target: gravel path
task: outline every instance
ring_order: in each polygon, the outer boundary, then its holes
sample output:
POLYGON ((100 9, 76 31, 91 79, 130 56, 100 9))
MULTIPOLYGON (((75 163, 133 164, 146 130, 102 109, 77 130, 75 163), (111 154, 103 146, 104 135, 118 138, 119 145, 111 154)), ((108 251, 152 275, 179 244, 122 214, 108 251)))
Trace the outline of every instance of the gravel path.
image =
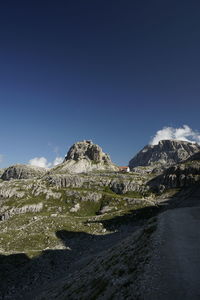
POLYGON ((149 300, 154 299, 163 299, 193 299, 191 300, 200 299, 200 216, 200 207, 191 207, 189 208, 180 208, 163 212, 158 218, 158 226, 154 238, 153 254, 142 280, 144 284, 143 289, 144 298, 149 300))

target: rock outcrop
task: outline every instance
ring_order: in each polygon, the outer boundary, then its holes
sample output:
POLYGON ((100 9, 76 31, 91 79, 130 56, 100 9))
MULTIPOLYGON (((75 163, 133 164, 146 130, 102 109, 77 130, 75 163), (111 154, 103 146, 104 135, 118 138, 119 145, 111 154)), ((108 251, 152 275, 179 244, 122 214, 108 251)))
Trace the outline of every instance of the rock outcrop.
POLYGON ((117 194, 124 194, 128 192, 137 192, 142 193, 148 191, 149 187, 145 184, 149 180, 149 176, 143 175, 142 180, 140 175, 128 176, 120 174, 116 174, 111 176, 108 174, 92 174, 92 176, 89 174, 85 175, 71 174, 56 174, 54 175, 49 175, 45 176, 45 181, 47 182, 48 186, 53 188, 54 186, 58 189, 67 188, 80 188, 92 190, 100 191, 108 188, 112 191, 117 194))
POLYGON ((163 192, 165 189, 178 188, 187 187, 194 184, 199 183, 200 183, 200 162, 198 161, 189 161, 187 162, 178 164, 169 168, 163 172, 164 173, 160 175, 152 180, 148 183, 150 187, 154 190, 159 192, 163 192))
POLYGON ((105 163, 109 164, 112 163, 108 154, 105 154, 100 147, 92 142, 93 141, 85 140, 87 141, 78 142, 73 145, 69 150, 66 157, 65 156, 65 161, 73 160, 78 161, 82 159, 88 159, 97 163, 105 163))
POLYGON ((91 141, 86 140, 86 141, 77 142, 70 148, 65 158, 63 163, 56 167, 51 170, 51 173, 67 173, 65 172, 74 173, 85 173, 93 171, 117 171, 118 167, 113 164, 108 154, 104 153, 100 147, 91 141))
POLYGON ((3 175, 2 173, 1 179, 5 180, 18 179, 29 179, 42 176, 48 171, 44 168, 38 167, 28 165, 19 164, 11 166, 4 170, 3 175))
POLYGON ((130 160, 129 165, 129 166, 132 170, 134 167, 143 166, 164 166, 168 167, 174 164, 176 164, 182 161, 186 160, 196 153, 200 151, 200 146, 197 144, 183 141, 173 140, 162 140, 156 145, 148 145, 143 148, 134 158, 130 160))
POLYGON ((13 207, 10 209, 8 208, 2 215, 0 211, 0 221, 8 220, 8 219, 17 214, 23 214, 31 212, 32 213, 40 212, 43 208, 43 203, 39 203, 39 204, 26 205, 21 207, 13 207))
POLYGON ((188 161, 200 161, 200 152, 198 152, 196 153, 189 158, 188 161))

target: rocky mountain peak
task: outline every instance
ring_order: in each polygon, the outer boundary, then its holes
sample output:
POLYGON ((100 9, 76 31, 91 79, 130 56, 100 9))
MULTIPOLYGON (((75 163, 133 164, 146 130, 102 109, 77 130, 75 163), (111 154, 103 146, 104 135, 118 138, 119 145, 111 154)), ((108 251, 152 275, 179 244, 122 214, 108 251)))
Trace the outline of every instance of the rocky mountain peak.
POLYGON ((77 142, 71 146, 65 158, 63 163, 56 167, 51 170, 51 173, 78 173, 85 173, 93 171, 93 172, 100 171, 118 171, 118 167, 113 164, 108 154, 104 153, 101 147, 95 144, 89 140, 85 140, 83 141, 77 142))
POLYGON ((148 145, 143 148, 136 156, 131 159, 129 163, 129 167, 132 168, 139 166, 150 166, 155 164, 159 165, 168 166, 175 164, 187 159, 196 153, 200 151, 200 147, 198 144, 185 141, 175 140, 162 140, 156 145, 148 145))
MULTIPOLYGON (((189 148, 193 148, 196 149, 196 147, 200 147, 197 143, 194 143, 186 141, 177 140, 173 139, 174 140, 163 140, 159 141, 158 145, 160 145, 158 146, 165 149, 168 148, 169 150, 172 149, 183 148, 185 149, 189 147, 189 148)), ((153 146, 155 146, 154 144, 153 146)))
POLYGON ((83 140, 85 141, 78 142, 73 145, 69 150, 66 157, 65 156, 65 161, 73 160, 78 161, 84 159, 85 159, 98 163, 102 163, 100 162, 107 163, 111 163, 111 161, 109 155, 103 152, 101 147, 93 143, 92 141, 88 140, 83 140))

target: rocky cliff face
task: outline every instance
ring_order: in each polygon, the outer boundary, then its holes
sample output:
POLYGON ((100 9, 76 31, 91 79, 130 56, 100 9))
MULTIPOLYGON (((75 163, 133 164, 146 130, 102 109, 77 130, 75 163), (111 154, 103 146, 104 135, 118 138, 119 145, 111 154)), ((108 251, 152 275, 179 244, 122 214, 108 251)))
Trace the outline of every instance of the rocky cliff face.
POLYGON ((198 152, 196 153, 189 158, 188 161, 200 161, 200 152, 198 152))
POLYGON ((151 166, 156 164, 157 166, 159 165, 168 167, 169 166, 178 163, 187 159, 196 153, 200 151, 200 146, 197 144, 195 144, 183 141, 171 140, 162 140, 156 145, 148 145, 143 148, 134 158, 130 160, 129 165, 131 169, 138 166, 151 166))
POLYGON ((200 161, 193 161, 188 160, 187 162, 181 163, 168 168, 161 174, 153 179, 148 183, 150 187, 154 190, 159 192, 163 192, 166 189, 178 188, 187 187, 194 184, 200 183, 200 161))
POLYGON ((73 145, 69 150, 66 157, 65 156, 65 161, 73 160, 78 161, 82 159, 87 159, 93 161, 97 163, 105 163, 109 164, 112 163, 110 158, 108 154, 105 154, 100 147, 92 142, 93 141, 85 140, 87 141, 78 142, 73 145))
POLYGON ((5 180, 18 179, 28 179, 36 177, 40 177, 46 173, 48 171, 44 168, 42 168, 28 165, 18 164, 16 165, 8 167, 10 168, 5 169, 1 177, 1 179, 5 180))
POLYGON ((137 192, 142 193, 148 191, 148 186, 146 183, 150 177, 144 175, 141 177, 138 173, 133 176, 128 176, 120 174, 111 174, 111 176, 108 174, 92 174, 92 176, 89 174, 85 175, 71 174, 57 174, 55 175, 49 175, 45 177, 45 180, 48 184, 48 186, 55 187, 58 189, 63 188, 77 188, 93 190, 100 191, 108 188, 112 191, 117 194, 124 194, 128 192, 137 192))
POLYGON ((109 171, 117 171, 118 169, 112 162, 108 154, 104 153, 100 147, 91 141, 85 140, 87 141, 78 142, 73 145, 69 150, 67 154, 63 163, 57 167, 51 170, 53 171, 51 172, 63 173, 67 172, 74 173, 85 173, 93 171, 102 171, 100 170, 109 171))

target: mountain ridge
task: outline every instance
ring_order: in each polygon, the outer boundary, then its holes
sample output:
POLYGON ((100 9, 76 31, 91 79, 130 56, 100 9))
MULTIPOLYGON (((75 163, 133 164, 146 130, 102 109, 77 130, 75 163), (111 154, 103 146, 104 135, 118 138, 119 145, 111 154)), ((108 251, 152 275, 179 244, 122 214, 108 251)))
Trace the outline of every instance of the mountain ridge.
POLYGON ((190 158, 193 155, 198 152, 200 152, 200 147, 197 143, 193 143, 184 141, 174 140, 162 140, 156 145, 147 145, 134 156, 129 162, 129 166, 132 170, 134 167, 143 166, 152 166, 156 164, 161 166, 165 166, 168 167, 172 165, 180 162, 190 158))

